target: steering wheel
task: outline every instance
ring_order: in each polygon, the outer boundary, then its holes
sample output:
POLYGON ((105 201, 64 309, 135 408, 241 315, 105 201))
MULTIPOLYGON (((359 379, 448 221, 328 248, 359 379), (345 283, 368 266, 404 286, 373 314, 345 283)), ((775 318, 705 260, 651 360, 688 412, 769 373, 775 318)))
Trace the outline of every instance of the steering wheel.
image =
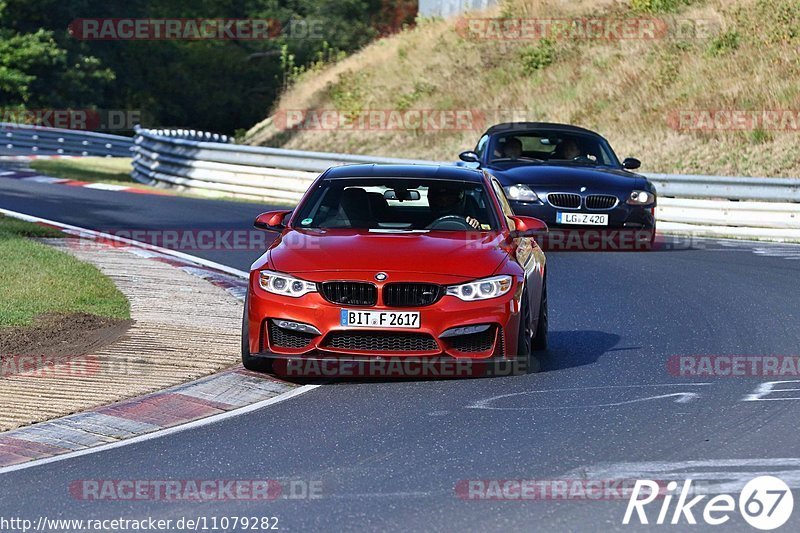
POLYGON ((435 230, 473 230, 474 228, 466 221, 465 217, 457 215, 447 215, 438 218, 426 227, 426 229, 435 230))

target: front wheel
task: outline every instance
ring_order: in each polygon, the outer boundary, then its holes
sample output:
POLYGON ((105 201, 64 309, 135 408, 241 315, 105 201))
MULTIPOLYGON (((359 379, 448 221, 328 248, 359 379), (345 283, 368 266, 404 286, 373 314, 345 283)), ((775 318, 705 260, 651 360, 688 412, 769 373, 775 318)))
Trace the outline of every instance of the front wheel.
POLYGON ((521 300, 520 319, 518 331, 517 350, 517 355, 515 361, 514 375, 519 375, 526 374, 531 369, 532 359, 532 336, 530 304, 529 305, 527 289, 524 289, 521 300))
POLYGON ((241 348, 241 357, 244 368, 251 371, 260 372, 272 372, 273 361, 269 359, 251 356, 249 342, 248 305, 249 299, 246 297, 244 308, 242 323, 241 348))
POLYGON ((547 349, 548 345, 548 333, 549 325, 548 310, 547 289, 546 278, 543 282, 542 291, 540 301, 539 318, 537 322, 537 327, 533 338, 532 345, 533 350, 538 351, 543 351, 547 349))

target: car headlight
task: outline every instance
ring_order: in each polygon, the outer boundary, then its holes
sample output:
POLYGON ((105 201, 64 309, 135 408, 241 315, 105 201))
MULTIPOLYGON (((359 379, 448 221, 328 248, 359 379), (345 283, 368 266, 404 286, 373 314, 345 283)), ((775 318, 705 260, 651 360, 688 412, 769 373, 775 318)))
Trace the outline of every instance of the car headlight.
POLYGON ((511 289, 512 283, 512 277, 507 275, 504 275, 481 279, 466 283, 457 285, 448 286, 446 294, 455 296, 462 300, 467 301, 484 300, 498 297, 504 295, 511 289))
POLYGON ((518 184, 508 186, 503 188, 508 198, 512 200, 529 202, 538 201, 539 197, 528 185, 518 184))
POLYGON ((651 193, 646 191, 641 191, 635 190, 631 192, 631 193, 627 203, 631 205, 647 205, 653 203, 655 200, 655 195, 651 193))
POLYGON ((262 289, 271 293, 298 298, 308 293, 317 291, 316 284, 313 282, 303 280, 284 274, 268 270, 261 270, 259 273, 259 283, 262 289))

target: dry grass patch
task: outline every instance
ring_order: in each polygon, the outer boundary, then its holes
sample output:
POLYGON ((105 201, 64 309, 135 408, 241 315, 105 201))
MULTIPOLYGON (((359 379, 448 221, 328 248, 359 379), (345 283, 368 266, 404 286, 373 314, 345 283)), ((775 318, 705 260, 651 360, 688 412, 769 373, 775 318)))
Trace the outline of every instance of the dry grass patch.
MULTIPOLYGON (((793 0, 634 0, 626 2, 578 0, 508 1, 493 10, 473 16, 541 18, 593 17, 611 19, 654 16, 670 22, 696 20, 713 30, 708 37, 688 38, 672 34, 662 39, 612 40, 569 39, 496 41, 465 38, 456 28, 456 21, 421 21, 415 28, 376 42, 359 53, 320 70, 304 74, 281 98, 275 109, 337 109, 348 114, 371 109, 480 110, 487 118, 487 123, 523 119, 575 123, 604 133, 621 156, 640 156, 646 171, 743 175, 800 176, 800 156, 795 149, 800 131, 678 131, 671 122, 680 110, 800 110, 800 4, 793 0)), ((473 146, 485 124, 477 124, 474 131, 302 131, 279 131, 269 118, 248 132, 247 143, 291 148, 445 160, 454 160, 459 151, 473 146)))

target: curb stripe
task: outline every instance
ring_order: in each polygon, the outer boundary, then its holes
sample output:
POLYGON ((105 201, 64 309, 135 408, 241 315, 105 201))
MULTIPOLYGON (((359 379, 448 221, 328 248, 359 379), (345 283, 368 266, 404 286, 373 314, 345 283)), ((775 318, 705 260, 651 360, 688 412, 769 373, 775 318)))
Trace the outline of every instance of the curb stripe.
MULTIPOLYGON (((177 196, 173 193, 165 190, 152 190, 139 187, 110 184, 102 182, 89 182, 78 180, 39 175, 33 170, 20 170, 18 171, 8 171, 0 173, 0 178, 18 179, 22 181, 29 181, 39 183, 83 187, 91 189, 140 194, 167 196, 177 196)), ((0 156, 0 161, 5 161, 9 160, 0 156)), ((27 158, 19 160, 29 160, 27 158)))
POLYGON ((18 464, 0 467, 0 475, 25 469, 117 448, 167 436, 184 431, 208 425, 228 419, 240 416, 289 399, 311 391, 321 385, 305 385, 268 399, 237 409, 204 418, 182 425, 140 435, 124 440, 81 450, 64 453, 50 457, 46 457, 18 464))

